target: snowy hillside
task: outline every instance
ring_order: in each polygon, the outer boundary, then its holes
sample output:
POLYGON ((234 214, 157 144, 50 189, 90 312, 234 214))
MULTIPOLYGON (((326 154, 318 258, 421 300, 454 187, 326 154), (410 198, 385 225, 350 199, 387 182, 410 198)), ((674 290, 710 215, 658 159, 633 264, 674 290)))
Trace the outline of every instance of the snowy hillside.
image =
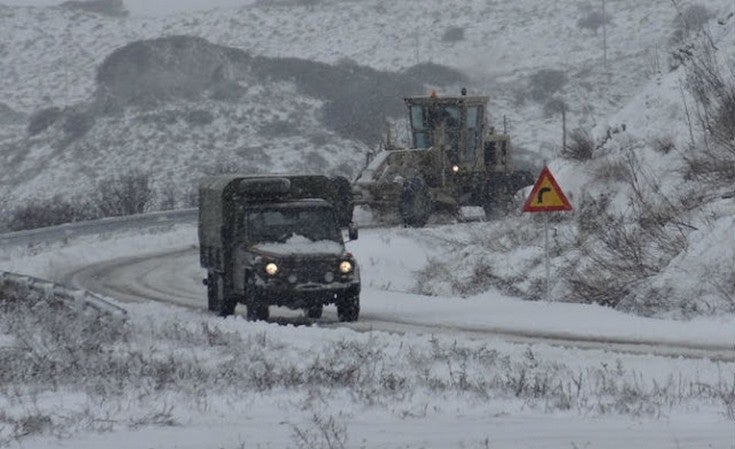
MULTIPOLYGON (((251 56, 296 57, 333 64, 348 60, 373 69, 397 72, 428 61, 460 70, 471 77, 466 83, 472 92, 489 93, 495 126, 502 126, 504 116, 518 148, 523 148, 521 164, 538 166, 541 158, 553 158, 560 143, 560 116, 553 112, 560 99, 569 104, 570 127, 592 127, 617 110, 660 69, 665 70, 669 39, 676 27, 675 10, 666 2, 617 1, 609 5, 607 35, 608 69, 602 66, 602 39, 595 5, 573 1, 475 2, 408 1, 316 2, 301 6, 269 1, 246 7, 154 18, 97 16, 90 13, 53 8, 0 7, 0 25, 10 39, 3 41, 0 93, 8 108, 27 116, 52 107, 74 111, 94 98, 96 70, 113 51, 133 41, 176 35, 191 35, 248 52, 251 56)), ((250 89, 234 103, 198 99, 160 104, 149 110, 126 109, 122 115, 99 117, 86 135, 70 142, 62 135, 29 135, 21 125, 1 125, 5 170, 0 178, 4 198, 12 205, 29 198, 48 198, 55 193, 89 195, 96 183, 137 169, 151 173, 157 193, 174 191, 177 205, 186 203, 193 178, 207 172, 236 168, 269 171, 302 167, 354 176, 363 162, 365 152, 376 144, 335 135, 319 118, 326 101, 289 82, 270 84, 260 78, 250 79, 250 89), (207 120, 186 120, 193 115, 207 120)), ((726 14, 726 1, 707 6, 717 18, 726 14)), ((356 97, 354 107, 359 108, 364 100, 356 97)), ((359 92, 369 98, 371 88, 359 92)), ((298 81, 298 69, 290 75, 298 81)), ((394 96, 424 92, 403 92, 394 96)))

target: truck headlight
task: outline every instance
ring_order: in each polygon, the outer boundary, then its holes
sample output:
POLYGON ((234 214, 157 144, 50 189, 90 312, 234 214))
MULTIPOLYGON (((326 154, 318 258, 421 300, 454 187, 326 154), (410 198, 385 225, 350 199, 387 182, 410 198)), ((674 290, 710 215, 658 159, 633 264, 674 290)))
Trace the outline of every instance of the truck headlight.
POLYGON ((279 269, 277 265, 275 263, 271 262, 265 265, 265 271, 268 275, 273 276, 274 276, 278 273, 279 269))
POLYGON ((344 260, 346 261, 342 261, 339 265, 339 271, 343 274, 347 274, 351 272, 352 272, 353 268, 352 262, 344 260))

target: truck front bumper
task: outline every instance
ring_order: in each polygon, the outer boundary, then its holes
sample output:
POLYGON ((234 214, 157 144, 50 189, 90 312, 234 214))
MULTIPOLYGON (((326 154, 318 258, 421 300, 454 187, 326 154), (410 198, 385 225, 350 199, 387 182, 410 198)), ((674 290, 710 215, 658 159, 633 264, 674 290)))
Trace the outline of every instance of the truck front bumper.
POLYGON ((360 295, 360 281, 353 282, 334 282, 326 284, 315 283, 289 284, 270 282, 260 282, 253 286, 251 299, 260 304, 282 306, 294 309, 305 308, 321 305, 336 304, 342 301, 360 295))

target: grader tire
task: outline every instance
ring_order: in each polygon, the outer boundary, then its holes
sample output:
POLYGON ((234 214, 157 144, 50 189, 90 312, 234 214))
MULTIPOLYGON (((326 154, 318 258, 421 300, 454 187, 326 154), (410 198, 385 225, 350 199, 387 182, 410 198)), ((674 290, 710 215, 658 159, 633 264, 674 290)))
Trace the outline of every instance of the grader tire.
POLYGON ((404 183, 400 198, 399 207, 399 215, 403 224, 410 227, 421 227, 425 226, 432 211, 432 203, 429 189, 423 178, 418 177, 414 177, 409 179, 404 183))

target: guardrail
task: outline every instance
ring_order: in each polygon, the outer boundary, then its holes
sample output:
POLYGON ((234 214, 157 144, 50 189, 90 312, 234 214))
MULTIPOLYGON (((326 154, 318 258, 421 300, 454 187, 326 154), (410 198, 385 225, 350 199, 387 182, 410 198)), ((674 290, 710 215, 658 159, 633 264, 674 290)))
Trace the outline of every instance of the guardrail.
POLYGON ((164 211, 120 217, 112 217, 95 220, 66 224, 50 227, 0 234, 0 247, 4 248, 21 245, 30 246, 46 243, 51 243, 77 237, 95 234, 117 232, 129 230, 134 226, 146 228, 158 226, 168 226, 195 222, 197 218, 197 208, 164 211))
MULTIPOLYGON (((41 244, 48 244, 89 235, 127 231, 134 228, 142 228, 169 227, 175 225, 195 222, 197 218, 197 208, 171 211, 164 211, 120 217, 114 217, 66 224, 50 227, 0 234, 0 248, 7 248, 13 246, 33 246, 41 244)), ((124 318, 127 314, 126 310, 90 292, 70 288, 50 281, 15 273, 0 271, 0 292, 22 296, 32 296, 43 299, 58 298, 70 307, 80 310, 93 310, 97 312, 124 318)))
POLYGON ((97 312, 124 319, 127 315, 127 310, 117 306, 97 295, 83 290, 72 289, 59 284, 25 275, 0 271, 0 292, 14 296, 25 297, 31 296, 40 299, 49 299, 54 298, 62 300, 65 304, 71 308, 82 311, 91 309, 97 312))

